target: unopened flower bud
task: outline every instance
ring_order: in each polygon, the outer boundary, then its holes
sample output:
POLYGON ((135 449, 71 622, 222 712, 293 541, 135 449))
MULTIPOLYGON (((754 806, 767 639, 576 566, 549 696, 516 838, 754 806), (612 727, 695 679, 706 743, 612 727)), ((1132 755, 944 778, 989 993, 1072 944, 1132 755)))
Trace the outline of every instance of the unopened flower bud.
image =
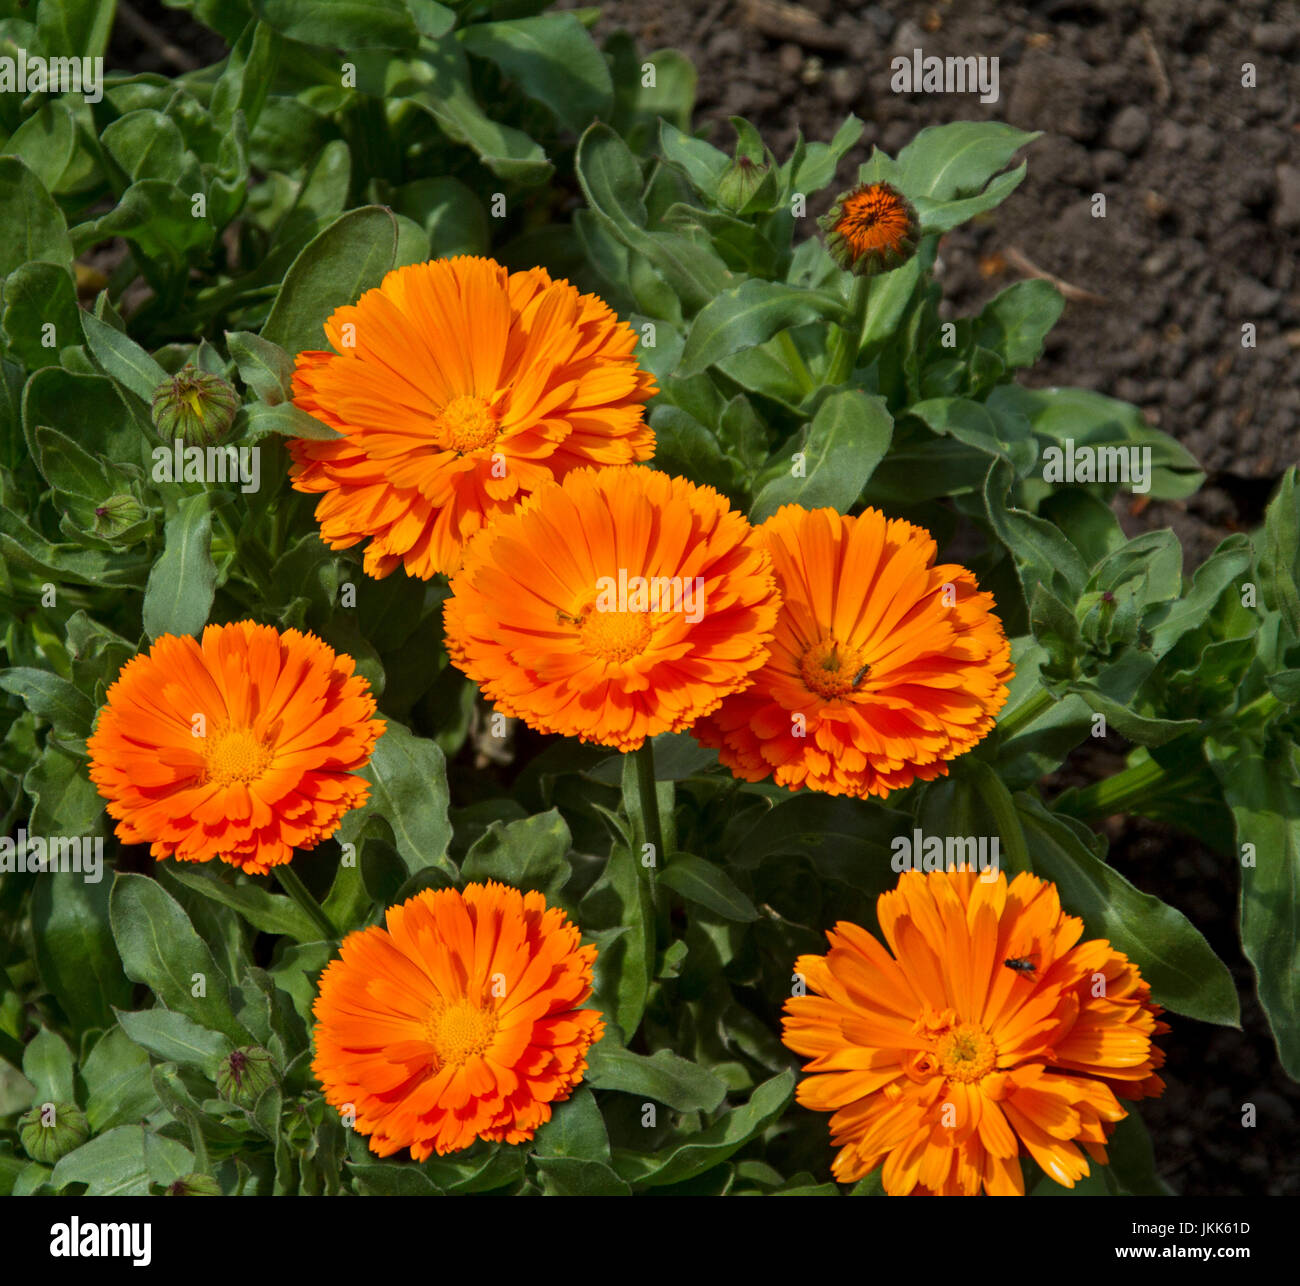
POLYGON ((164 1195, 169 1196, 220 1196, 220 1188, 216 1180, 205 1174, 195 1172, 184 1175, 167 1185, 164 1195))
POLYGON ((158 386, 152 396, 152 415, 155 428, 164 443, 180 438, 186 446, 204 446, 217 443, 226 435, 240 406, 240 400, 233 386, 220 377, 187 365, 178 373, 158 386))
POLYGON ((759 191, 770 171, 767 165, 756 162, 747 155, 738 154, 719 180, 717 191, 717 202, 720 207, 732 213, 739 213, 759 191))
POLYGON ((841 268, 857 276, 878 274, 899 267, 915 254, 920 238, 920 226, 916 211, 904 195, 886 182, 862 185, 839 196, 831 210, 819 220, 829 252, 841 268))
POLYGON ((133 496, 123 493, 108 498, 95 508, 92 534, 103 539, 112 541, 144 521, 149 511, 133 496))
POLYGON ((32 1108, 19 1119, 18 1130, 20 1141, 29 1157, 42 1164, 51 1165, 89 1139, 90 1131, 85 1115, 75 1104, 63 1102, 45 1102, 32 1108))
POLYGON ((276 1084, 276 1074, 270 1053, 259 1045, 237 1048, 221 1063, 216 1080, 217 1093, 224 1099, 239 1106, 253 1107, 264 1091, 276 1084))

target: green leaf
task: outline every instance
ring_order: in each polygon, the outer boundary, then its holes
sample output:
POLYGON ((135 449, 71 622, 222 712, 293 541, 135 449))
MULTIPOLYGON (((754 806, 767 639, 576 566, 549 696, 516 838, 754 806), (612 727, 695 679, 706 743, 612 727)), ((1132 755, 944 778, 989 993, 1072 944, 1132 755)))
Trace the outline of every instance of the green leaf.
POLYGON ((750 898, 744 894, 723 870, 709 862, 685 852, 677 852, 672 855, 659 877, 659 884, 673 889, 684 897, 731 921, 751 922, 759 918, 758 912, 750 898))
POLYGON ((834 320, 842 311, 842 304, 832 297, 782 283, 750 278, 705 305, 694 320, 688 333, 676 375, 684 377, 699 373, 732 354, 764 343, 781 331, 825 318, 834 320))
POLYGON ((989 470, 985 485, 985 504, 990 526, 1012 553, 1027 603, 1032 601, 1034 585, 1045 583, 1059 599, 1068 603, 1075 602, 1082 593, 1088 578, 1088 569, 1073 544, 1051 523, 1011 504, 1007 495, 1013 479, 1012 467, 1007 459, 995 458, 989 470))
MULTIPOLYGON (((117 463, 137 464, 141 454, 141 429, 130 414, 113 381, 98 374, 82 374, 51 366, 32 374, 23 391, 23 421, 34 447, 34 430, 41 425, 76 425, 76 441, 87 451, 117 463)), ((79 343, 82 335, 79 328, 70 333, 70 342, 79 343)))
POLYGON ((579 135, 594 118, 608 118, 613 91, 609 68, 583 25, 571 12, 474 24, 457 33, 463 49, 496 63, 506 74, 518 82, 525 94, 549 107, 561 124, 579 135))
POLYGON ((185 180, 197 187, 201 180, 197 159, 187 151, 181 131, 174 119, 160 111, 143 109, 124 114, 106 127, 100 137, 104 149, 132 182, 143 179, 185 180))
POLYGON ((291 402, 286 401, 273 406, 262 403, 254 403, 246 407, 248 427, 243 439, 251 444, 271 434, 277 434, 289 437, 324 441, 337 440, 341 435, 335 429, 302 410, 291 402))
MULTIPOLYGON (((103 834, 105 813, 103 800, 86 776, 85 761, 57 744, 53 739, 48 739, 40 757, 24 775, 22 788, 32 801, 29 834, 91 837, 103 834)), ((94 849, 91 856, 93 875, 94 849)))
POLYGON ((304 911, 288 897, 273 893, 252 882, 242 883, 230 882, 225 873, 198 867, 192 869, 180 863, 172 863, 167 870, 167 877, 217 903, 232 908, 259 931, 274 934, 287 934, 301 942, 318 941, 322 932, 304 911))
POLYGON ((1010 417, 999 419, 994 417, 985 405, 964 397, 941 397, 916 403, 908 408, 908 413, 920 419, 935 433, 951 437, 990 455, 1001 457, 1011 461, 1018 477, 1027 474, 1037 459, 1036 444, 1028 431, 1027 422, 1010 417))
POLYGON ((87 1196, 142 1196, 148 1194, 150 1181, 144 1153, 145 1128, 138 1124, 120 1125, 92 1139, 60 1159, 54 1168, 50 1181, 54 1188, 59 1189, 71 1183, 85 1183, 87 1196))
POLYGON ((821 878, 838 880, 873 897, 897 883, 889 862, 894 837, 911 827, 910 816, 879 804, 868 805, 865 801, 804 792, 778 801, 775 806, 761 813, 757 821, 747 823, 726 852, 727 861, 746 869, 754 869, 772 857, 805 856, 821 878))
POLYGON ((804 477, 784 473, 763 487, 751 508, 750 521, 758 523, 773 515, 783 504, 796 503, 810 509, 829 505, 844 514, 858 499, 861 492, 889 448, 894 424, 883 399, 855 390, 844 390, 825 397, 809 427, 807 439, 801 450, 804 477))
POLYGON ((748 1102, 727 1112, 721 1119, 703 1131, 682 1137, 674 1143, 662 1146, 655 1157, 623 1152, 616 1155, 615 1169, 634 1186, 661 1187, 690 1179, 725 1161, 748 1142, 756 1137, 779 1117, 793 1098, 796 1077, 792 1070, 786 1070, 755 1088, 748 1102))
POLYGON ((726 1092, 726 1084, 711 1071, 664 1048, 649 1056, 636 1054, 613 1043, 608 1035, 590 1049, 584 1082, 595 1089, 618 1091, 654 1100, 680 1112, 715 1111, 721 1104, 726 1092))
POLYGON ((240 378, 264 404, 274 406, 291 400, 294 364, 291 358, 283 349, 260 335, 244 331, 226 331, 227 348, 237 367, 240 378))
MULTIPOLYGON (((134 475, 90 454, 63 433, 45 426, 37 426, 33 435, 36 448, 38 466, 51 485, 69 501, 74 498, 96 503, 129 490, 134 475)), ((93 503, 85 508, 93 509, 93 503)))
MULTIPOLYGON (((974 757, 965 757, 956 764, 952 773, 927 784, 917 807, 916 824, 926 837, 943 837, 945 854, 985 869, 1004 869, 1011 874, 1032 869, 1022 825, 1008 790, 988 764, 974 757), (950 839, 960 841, 960 846, 955 848, 948 843, 950 839)), ((913 853, 914 860, 924 854, 913 853)))
POLYGON ((590 207, 616 228, 624 232, 644 229, 648 217, 642 197, 642 176, 637 160, 625 142, 607 125, 596 121, 584 133, 579 143, 575 159, 576 173, 590 207))
POLYGON ((216 569, 211 556, 212 512, 218 493, 203 492, 180 500, 175 516, 166 522, 164 551, 149 577, 143 604, 143 624, 150 638, 157 639, 161 634, 197 635, 207 622, 215 591, 216 569))
POLYGON ((297 256, 284 279, 260 336, 291 355, 307 349, 320 350, 326 347, 323 324, 337 307, 355 303, 364 291, 377 287, 395 262, 398 226, 390 209, 370 205, 344 213, 317 236, 297 256))
POLYGON ((27 707, 39 718, 50 721, 56 731, 75 737, 84 738, 89 735, 95 711, 92 702, 67 680, 48 671, 27 667, 14 667, 0 671, 0 689, 20 696, 27 707))
POLYGON ((1256 973, 1259 998, 1276 1041, 1281 1062, 1292 1079, 1300 1079, 1300 790, 1279 767, 1278 754, 1252 737, 1244 737, 1235 743, 1216 738, 1207 739, 1205 750, 1235 821, 1241 887, 1240 928, 1243 951, 1256 973))
POLYGON ((542 1188, 545 1195, 566 1196, 632 1196, 632 1188, 607 1163, 581 1158, 555 1157, 538 1157, 535 1162, 543 1180, 542 1188))
POLYGON ((604 871, 583 899, 577 919, 586 934, 596 936, 600 947, 594 970, 594 994, 600 1007, 630 1040, 640 1024, 649 992, 653 969, 653 916, 648 876, 628 842, 614 842, 604 871))
POLYGON ((60 4, 40 5, 36 12, 36 26, 40 47, 48 55, 84 57, 102 57, 106 51, 114 16, 114 7, 99 0, 60 0, 60 4))
POLYGON ((225 1036, 201 1027, 182 1014, 161 1008, 137 1012, 117 1011, 117 1020, 122 1030, 131 1041, 162 1061, 199 1068, 209 1079, 215 1079, 220 1062, 231 1053, 234 1047, 225 1036))
POLYGON ((422 227, 427 235, 432 254, 436 257, 449 257, 459 254, 483 255, 488 253, 490 245, 489 221, 487 213, 477 195, 461 181, 450 177, 420 178, 394 191, 392 202, 394 209, 422 227))
POLYGON ((144 257, 168 265, 175 273, 186 270, 190 259, 207 250, 213 243, 218 227, 209 219, 195 218, 192 197, 169 179, 146 178, 132 184, 115 207, 96 219, 78 225, 73 231, 73 240, 79 254, 100 241, 119 235, 132 241, 144 257))
POLYGON ((944 233, 997 206, 1021 184, 1027 173, 1027 165, 1023 162, 1020 166, 993 179, 984 190, 978 194, 961 200, 937 201, 921 196, 913 196, 913 204, 921 223, 923 234, 944 233))
POLYGON ((928 198, 934 202, 948 201, 980 191, 994 174, 1005 166, 1019 149, 1039 137, 1039 133, 1027 133, 1002 123, 961 121, 922 129, 899 154, 897 162, 902 188, 908 196, 928 198))
MULTIPOLYGON (((89 881, 63 877, 40 879, 33 888, 31 910, 35 956, 41 979, 78 1031, 112 1026, 114 1006, 129 1005, 132 990, 114 945, 108 922, 110 880, 89 881)), ((103 802, 88 782, 84 784, 102 812, 103 802)))
POLYGON ((407 5, 400 0, 334 0, 323 6, 316 0, 251 0, 254 13, 271 28, 285 36, 307 44, 330 46, 341 50, 366 49, 411 49, 419 43, 419 35, 407 5))
POLYGON ((61 1037, 43 1026, 24 1049, 22 1068, 24 1075, 37 1091, 33 1103, 54 1102, 76 1104, 75 1081, 75 1065, 72 1053, 61 1037))
POLYGON ((101 321, 89 312, 82 312, 81 321, 88 349, 101 369, 116 382, 136 395, 147 405, 151 402, 154 391, 169 378, 167 372, 137 344, 115 328, 101 321))
POLYGON ((1182 499, 1196 491, 1205 478, 1195 458, 1172 437, 1148 426, 1137 407, 1088 390, 1068 388, 1031 389, 1015 384, 1004 384, 991 391, 986 403, 995 414, 1017 413, 1029 421, 1035 434, 1063 452, 1068 441, 1075 450, 1082 445, 1097 449, 1099 459, 1102 448, 1150 448, 1150 472, 1144 484, 1151 499, 1182 499))
POLYGON ((436 742, 415 736, 405 726, 391 719, 377 742, 369 764, 360 773, 372 786, 366 805, 347 814, 335 837, 342 843, 355 842, 372 819, 382 819, 390 828, 399 854, 411 875, 433 865, 453 875, 457 872, 446 856, 451 837, 445 757, 436 742))
POLYGON ((114 938, 128 978, 148 984, 167 1006, 212 1031, 221 1032, 237 1044, 251 1043, 249 1034, 235 1016, 228 980, 178 903, 154 881, 138 874, 118 874, 110 895, 110 919, 114 938))
POLYGON ((568 1157, 607 1162, 610 1158, 610 1148, 606 1128, 595 1098, 588 1088, 579 1088, 567 1102, 557 1105, 550 1120, 536 1132, 533 1150, 538 1158, 568 1157))
POLYGON ((651 122, 661 117, 684 130, 690 127, 696 84, 696 73, 693 63, 686 55, 674 49, 661 49, 650 52, 643 60, 654 68, 653 84, 647 85, 638 79, 637 107, 651 122))
POLYGON ((403 1196, 412 1197, 441 1195, 442 1191, 417 1166, 392 1164, 365 1164, 349 1163, 349 1169, 361 1194, 367 1196, 403 1196))
POLYGON ((1035 874, 1056 884, 1065 910, 1082 918, 1090 936, 1106 939, 1138 965, 1156 1003, 1188 1017, 1228 1026, 1239 1026, 1239 1004, 1231 974, 1198 931, 1178 910, 1140 891, 1093 853, 1083 835, 1096 842, 1085 826, 1049 812, 1029 795, 1017 794, 1016 803, 1028 843, 1035 874))
POLYGON ((61 99, 51 99, 30 116, 12 133, 4 147, 5 153, 20 158, 49 193, 57 191, 59 183, 75 153, 77 143, 75 119, 69 106, 61 99))
POLYGON ((1300 501, 1297 497, 1295 466, 1284 473, 1277 493, 1267 508, 1259 564, 1262 597, 1269 607, 1280 612, 1293 635, 1300 635, 1300 501))
POLYGON ((707 142, 684 133, 662 119, 659 126, 660 150, 666 160, 687 177, 700 193, 712 199, 716 194, 717 184, 731 162, 727 155, 707 142))
POLYGON ((570 877, 571 870, 567 858, 571 845, 569 828, 556 808, 546 813, 505 824, 494 820, 469 850, 461 866, 461 877, 467 881, 495 880, 521 889, 541 891, 552 903, 570 877))
POLYGON ((787 190, 792 193, 797 192, 809 195, 823 189, 833 181, 840 161, 857 143, 864 129, 863 121, 850 114, 836 132, 829 144, 814 142, 807 144, 797 168, 791 165, 787 190))
POLYGON ((1164 1196, 1175 1195, 1172 1188, 1160 1178, 1156 1172, 1151 1140, 1141 1117, 1137 1112, 1130 1110, 1129 1115, 1119 1122, 1107 1142, 1108 1168, 1122 1194, 1137 1196, 1164 1196))
POLYGON ((442 1158, 434 1157, 422 1164, 421 1171, 440 1187, 450 1193, 468 1194, 495 1190, 515 1182, 521 1176, 524 1166, 524 1149, 505 1145, 493 1145, 485 1151, 459 1158, 449 1156, 442 1158))
POLYGON ((30 370, 58 364, 60 347, 80 341, 79 311, 72 277, 66 268, 43 262, 30 262, 16 268, 3 282, 3 312, 0 319, 9 346, 30 370))
POLYGON ((425 51, 421 62, 413 65, 423 86, 412 98, 429 112, 449 139, 472 149, 491 172, 501 178, 527 185, 542 184, 554 170, 542 147, 523 131, 501 123, 485 112, 475 98, 468 61, 456 41, 442 40, 434 47, 425 51))
POLYGON ((238 113, 243 113, 248 131, 252 131, 260 116, 268 96, 278 66, 283 43, 269 25, 250 21, 231 51, 221 75, 213 89, 211 108, 214 126, 224 131, 230 130, 238 113))
POLYGON ((1025 280, 1009 286, 988 303, 973 323, 975 343, 999 354, 1008 368, 1031 366, 1041 357, 1045 338, 1059 318, 1064 308, 1065 299, 1054 286, 1044 280, 1025 280))
POLYGON ((74 256, 63 214, 38 177, 17 156, 0 155, 0 277, 5 277, 25 263, 38 260, 69 267, 74 256))
POLYGON ((115 1126, 140 1120, 158 1108, 157 1098, 149 1079, 149 1061, 145 1052, 132 1042, 119 1027, 113 1026, 98 1040, 82 1067, 82 1077, 87 1087, 86 1114, 92 1131, 97 1133, 115 1126))

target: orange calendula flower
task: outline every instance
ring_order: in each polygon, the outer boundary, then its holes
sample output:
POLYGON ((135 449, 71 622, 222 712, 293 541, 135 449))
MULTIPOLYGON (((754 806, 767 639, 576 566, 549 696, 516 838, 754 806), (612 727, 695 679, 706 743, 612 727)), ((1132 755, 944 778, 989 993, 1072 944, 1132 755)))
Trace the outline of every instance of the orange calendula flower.
POLYGON ((886 182, 860 186, 839 196, 831 210, 819 219, 828 250, 840 267, 857 275, 872 275, 897 268, 915 254, 920 236, 920 226, 915 210, 903 194, 886 182))
POLYGON ((383 1157, 407 1147, 416 1161, 466 1148, 477 1139, 510 1143, 526 1142, 551 1116, 552 1104, 568 1099, 586 1068, 586 1053, 605 1031, 598 1010, 577 1008, 590 994, 596 946, 579 946, 579 931, 559 908, 547 908, 544 896, 491 882, 454 889, 426 890, 387 911, 387 929, 377 926, 350 934, 320 978, 313 1069, 331 1106, 355 1110, 355 1130, 370 1137, 370 1150, 383 1157))
POLYGON ((837 923, 826 956, 801 956, 794 965, 810 992, 787 1000, 783 1043, 809 1061, 796 1098, 807 1108, 831 1112, 831 1141, 840 1148, 831 1171, 840 1182, 855 1182, 884 1162, 881 1182, 889 1195, 1024 1195, 1020 1156, 1028 1155, 1055 1181, 1070 1188, 1090 1171, 1079 1145, 1098 1163, 1106 1163, 1106 1139, 1127 1112, 1117 1100, 1159 1096, 1165 1085, 1156 1072, 1165 1059, 1152 1037, 1168 1030, 1136 966, 1104 940, 1081 941, 1083 922, 1062 912, 1057 887, 1026 873, 987 882, 973 871, 909 873, 878 900, 878 919, 889 950, 857 924, 837 923))
POLYGON ((633 352, 637 335, 605 303, 538 268, 513 273, 487 258, 457 257, 395 269, 355 304, 338 308, 324 325, 334 350, 299 353, 294 378, 295 404, 342 434, 332 441, 296 439, 289 443, 294 489, 323 495, 316 510, 323 541, 336 550, 370 539, 363 564, 370 575, 383 578, 400 565, 424 580, 459 566, 463 543, 494 516, 512 510, 524 495, 580 466, 626 464, 652 456, 655 436, 643 420, 642 405, 657 391, 653 377, 639 367, 633 352))
POLYGON ((1009 644, 989 593, 979 593, 973 573, 956 564, 934 565, 937 545, 927 531, 869 508, 856 518, 787 504, 756 530, 771 555, 783 603, 768 661, 752 683, 693 729, 702 744, 719 749, 720 759, 737 776, 753 782, 770 776, 780 785, 862 797, 878 795, 947 773, 947 762, 971 748, 992 728, 1012 675, 1009 644))
POLYGON ((644 467, 580 471, 532 496, 514 513, 498 520, 471 544, 444 611, 449 656, 503 712, 539 729, 630 751, 660 732, 682 730, 748 683, 764 659, 779 608, 768 555, 757 545, 750 524, 715 491, 644 467))
POLYGON ((202 862, 218 857, 256 875, 289 861, 295 848, 310 849, 332 834, 347 811, 365 802, 370 787, 355 773, 366 764, 385 723, 372 717, 377 709, 366 680, 354 672, 354 662, 312 635, 247 622, 207 626, 200 642, 189 636, 161 635, 148 653, 129 660, 113 684, 87 747, 91 757, 90 776, 117 822, 116 835, 125 843, 150 843, 153 857, 202 862))

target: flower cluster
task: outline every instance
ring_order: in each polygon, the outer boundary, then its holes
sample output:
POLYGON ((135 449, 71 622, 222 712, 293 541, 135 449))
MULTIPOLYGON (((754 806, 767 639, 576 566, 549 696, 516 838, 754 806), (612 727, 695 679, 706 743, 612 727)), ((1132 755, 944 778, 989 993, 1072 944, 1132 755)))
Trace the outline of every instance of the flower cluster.
MULTIPOLYGON (((293 487, 317 495, 321 538, 335 550, 368 541, 363 566, 372 575, 450 576, 444 619, 448 655, 498 709, 537 730, 633 752, 658 733, 690 731, 740 780, 866 799, 937 778, 992 730, 1013 674, 1005 628, 969 569, 940 561, 929 532, 870 507, 856 515, 789 504, 755 527, 715 489, 647 467, 655 442, 642 411, 657 385, 633 358, 634 334, 603 302, 538 269, 513 273, 489 259, 459 258, 401 268, 326 323, 333 351, 298 354, 294 400, 338 436, 291 442, 293 487)), ((836 1179, 850 1183, 880 1166, 889 1193, 1023 1193, 1022 1154, 1071 1187, 1125 1113, 1117 1099, 1159 1092, 1158 1010, 1133 964, 1062 911, 1056 888, 1027 874, 991 882, 962 871, 905 875, 878 907, 885 947, 856 924, 837 924, 826 956, 801 956, 794 968, 807 985, 786 1004, 785 1043, 809 1061, 798 1101, 832 1113, 836 1179)), ((418 1162, 484 1141, 526 1142, 579 1083, 605 1024, 590 999, 596 950, 545 896, 490 882, 421 892, 388 910, 385 924, 349 934, 319 982, 313 1068, 326 1097, 384 1157, 406 1148, 418 1162)), ((88 743, 92 775, 124 840, 181 862, 223 860, 257 876, 326 839, 369 794, 363 771, 385 726, 354 663, 313 636, 247 621, 206 627, 200 639, 164 635, 120 671, 88 743)), ((832 238, 856 274, 887 270, 914 249, 915 215, 900 194, 882 184, 847 195, 829 218, 832 238)), ((254 1051, 238 1050, 223 1093, 240 1094, 254 1051)))

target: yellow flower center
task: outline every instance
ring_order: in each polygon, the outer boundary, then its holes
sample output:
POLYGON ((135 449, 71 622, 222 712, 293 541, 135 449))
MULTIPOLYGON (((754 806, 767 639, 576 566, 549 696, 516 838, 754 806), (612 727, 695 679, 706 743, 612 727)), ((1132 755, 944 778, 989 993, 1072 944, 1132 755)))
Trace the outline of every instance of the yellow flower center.
POLYGON ((806 649, 800 663, 800 671, 805 687, 814 694, 829 701, 853 693, 870 672, 860 650, 851 648, 830 637, 806 649))
POLYGON ((499 426, 496 416, 483 399, 468 394, 453 398, 436 420, 435 429, 443 447, 461 454, 489 445, 497 437, 499 426))
POLYGON ((429 1038, 435 1049, 439 1065, 459 1065, 488 1048, 495 1034, 498 1019, 493 1011, 478 1007, 466 999, 440 1008, 429 1022, 429 1038))
POLYGON ((206 779, 226 787, 236 782, 249 783, 260 778, 270 765, 274 756, 270 746, 258 738, 249 729, 229 728, 215 733, 208 738, 205 747, 206 779))
POLYGON ((933 1052, 939 1063, 939 1074, 964 1083, 976 1082, 992 1071, 996 1063, 997 1053, 995 1045, 986 1032, 977 1024, 964 1024, 950 1030, 939 1039, 933 1052))
POLYGON ((581 643, 589 654, 610 662, 625 661, 641 653, 651 641, 652 630, 648 613, 637 611, 608 611, 592 610, 581 620, 581 643))

